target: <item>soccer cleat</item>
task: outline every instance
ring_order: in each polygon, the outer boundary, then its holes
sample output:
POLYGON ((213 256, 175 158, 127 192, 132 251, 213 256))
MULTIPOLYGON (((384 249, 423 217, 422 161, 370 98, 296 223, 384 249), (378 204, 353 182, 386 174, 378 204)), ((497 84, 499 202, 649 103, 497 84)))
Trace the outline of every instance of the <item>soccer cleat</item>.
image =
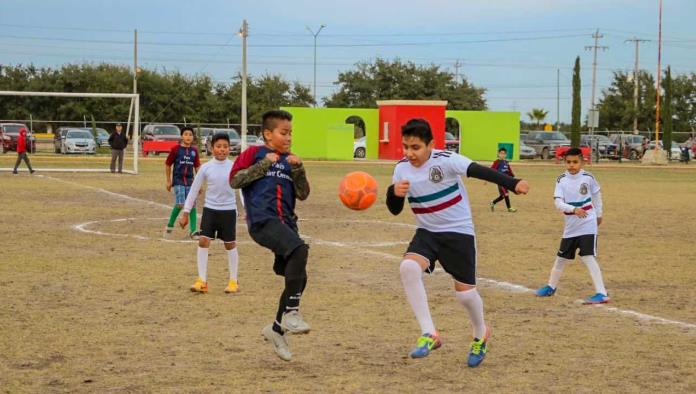
POLYGON ((277 332, 273 330, 273 325, 269 324, 262 329, 261 333, 265 340, 271 342, 274 350, 278 357, 285 361, 290 361, 292 357, 285 335, 282 335, 277 332))
POLYGON ((235 293, 239 291, 239 286, 236 280, 232 279, 230 279, 228 285, 225 289, 225 293, 235 293))
POLYGON ((282 320, 280 324, 281 327, 286 330, 293 334, 304 334, 309 332, 311 328, 302 318, 298 311, 290 311, 283 314, 282 320))
POLYGON ((475 338, 471 344, 470 352, 468 356, 468 360, 467 363, 469 367, 476 367, 480 365, 485 357, 488 349, 488 341, 491 335, 491 330, 487 325, 485 334, 483 339, 479 339, 475 338))
POLYGON ((191 233, 189 235, 192 240, 199 240, 200 236, 200 231, 195 231, 191 233))
POLYGON ((411 351, 410 356, 412 358, 422 358, 428 356, 431 351, 437 349, 442 345, 440 337, 438 331, 434 334, 426 333, 419 337, 417 343, 416 347, 411 351))
POLYGON ((193 292, 206 293, 208 292, 208 287, 207 282, 205 282, 199 277, 197 277, 195 284, 191 286, 190 290, 193 292))
POLYGON ((554 295, 556 291, 557 290, 549 285, 547 285, 535 291, 535 295, 541 297, 549 297, 554 295))
POLYGON ((163 236, 165 239, 169 237, 169 235, 171 235, 174 229, 173 227, 169 227, 167 226, 164 231, 163 236))
POLYGON ((517 212, 517 209, 512 207, 511 207, 506 210, 510 213, 514 213, 517 212))
POLYGON ((610 302, 610 298, 606 295, 599 293, 597 293, 594 295, 586 298, 583 302, 583 304, 603 304, 608 303, 610 302))
POLYGON ((490 211, 493 212, 494 212, 495 208, 495 203, 491 202, 489 205, 490 207, 490 211))

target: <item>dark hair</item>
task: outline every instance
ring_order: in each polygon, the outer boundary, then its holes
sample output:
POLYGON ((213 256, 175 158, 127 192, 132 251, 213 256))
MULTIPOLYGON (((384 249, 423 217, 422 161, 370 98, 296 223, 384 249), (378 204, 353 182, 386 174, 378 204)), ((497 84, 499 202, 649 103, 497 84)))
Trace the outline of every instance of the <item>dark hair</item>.
POLYGON ((263 130, 274 130, 277 125, 277 120, 283 120, 292 121, 292 114, 286 111, 282 110, 272 110, 265 112, 262 116, 262 126, 263 130))
POLYGON ((433 139, 432 131, 429 124, 426 120, 422 119, 411 119, 403 126, 401 131, 402 137, 416 137, 422 140, 426 145, 430 143, 433 139))
POLYGON ((215 146, 213 145, 219 140, 224 140, 228 142, 228 144, 230 143, 230 139, 228 134, 224 132, 219 132, 214 134, 211 140, 211 146, 215 146))
POLYGON ((505 147, 501 147, 500 149, 499 147, 498 153, 503 152, 507 153, 507 149, 505 147))
POLYGON ((181 130, 180 134, 183 135, 185 131, 191 131, 191 132, 195 137, 195 133, 192 127, 188 126, 184 126, 181 130))
POLYGON ((573 156, 578 156, 583 157, 581 149, 576 147, 572 147, 572 148, 565 152, 564 157, 573 156))

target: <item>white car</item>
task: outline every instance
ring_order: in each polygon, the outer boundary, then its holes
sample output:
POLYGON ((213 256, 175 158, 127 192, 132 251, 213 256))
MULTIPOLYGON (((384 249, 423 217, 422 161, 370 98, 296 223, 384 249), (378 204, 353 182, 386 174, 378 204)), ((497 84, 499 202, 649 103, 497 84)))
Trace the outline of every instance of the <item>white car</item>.
POLYGON ((96 143, 94 138, 90 132, 83 129, 69 129, 61 139, 60 151, 64 154, 71 153, 79 153, 96 154, 96 143))
POLYGON ((366 156, 366 137, 362 137, 354 141, 354 158, 365 158, 366 156))

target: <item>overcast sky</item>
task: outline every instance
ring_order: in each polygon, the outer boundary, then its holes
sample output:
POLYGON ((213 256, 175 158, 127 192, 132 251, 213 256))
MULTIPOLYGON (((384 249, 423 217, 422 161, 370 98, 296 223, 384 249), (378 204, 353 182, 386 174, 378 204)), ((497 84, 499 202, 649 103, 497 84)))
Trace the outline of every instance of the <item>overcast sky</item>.
MULTIPOLYGON (((597 96, 610 82, 612 70, 633 70, 635 45, 624 41, 635 36, 653 41, 641 43, 641 67, 655 74, 657 62, 658 0, 529 0, 327 1, 275 1, 81 0, 0 0, 0 63, 57 66, 67 63, 103 62, 133 65, 133 28, 139 31, 139 58, 141 66, 163 70, 177 70, 187 74, 208 74, 218 81, 230 81, 241 69, 241 39, 235 34, 246 17, 250 27, 248 58, 250 74, 277 73, 311 87, 313 79, 313 37, 306 29, 327 25, 318 36, 317 94, 321 99, 336 90, 333 84, 340 71, 350 69, 356 62, 373 60, 377 57, 396 58, 421 64, 437 64, 453 73, 457 71, 477 86, 487 88, 486 99, 491 110, 516 110, 524 113, 537 106, 548 110, 550 122, 556 119, 556 70, 560 68, 560 120, 569 122, 572 68, 575 57, 581 56, 583 88, 583 116, 590 104, 592 52, 584 49, 595 42, 591 36, 597 28, 603 36, 598 43, 609 48, 598 53, 597 96)), ((696 72, 696 0, 665 0, 663 14, 663 64, 671 65, 674 73, 696 72)))

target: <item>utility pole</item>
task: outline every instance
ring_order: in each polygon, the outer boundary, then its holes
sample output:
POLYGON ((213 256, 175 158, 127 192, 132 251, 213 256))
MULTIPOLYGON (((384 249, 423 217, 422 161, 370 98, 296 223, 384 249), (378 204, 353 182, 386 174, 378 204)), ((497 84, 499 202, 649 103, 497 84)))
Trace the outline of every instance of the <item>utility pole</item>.
POLYGON ((463 66, 463 62, 462 64, 458 58, 454 64, 455 72, 455 81, 458 82, 459 82, 459 68, 463 66))
POLYGON ((238 34, 242 39, 242 71, 241 75, 242 81, 241 115, 241 149, 242 151, 246 149, 247 123, 247 48, 248 26, 246 19, 245 18, 238 34))
POLYGON ((625 40, 625 42, 635 42, 635 55, 634 76, 633 74, 634 82, 634 112, 633 133, 638 135, 638 105, 639 83, 639 50, 641 42, 647 42, 651 40, 641 39, 634 37, 633 39, 625 40))
POLYGON ((317 60, 317 37, 320 33, 327 25, 322 24, 316 32, 316 33, 308 26, 305 28, 313 35, 314 39, 314 54, 313 85, 314 100, 315 102, 314 106, 317 107, 317 84, 316 80, 317 60))
POLYGON ((556 131, 560 131, 560 119, 559 121, 560 115, 560 70, 561 69, 557 68, 557 114, 556 127, 556 131))
POLYGON ((136 28, 134 31, 134 65, 133 74, 134 72, 133 79, 133 94, 137 94, 137 89, 138 67, 138 32, 136 28))
MULTIPOLYGON (((654 160, 658 160, 659 144, 659 135, 661 126, 660 117, 660 101, 661 79, 661 59, 662 37, 662 0, 659 0, 659 20, 658 47, 657 78, 656 93, 656 114, 655 137, 655 153, 654 160)), ((669 154, 669 147, 664 147, 669 154)))
POLYGON ((595 100, 596 78, 597 54, 597 49, 606 50, 609 48, 606 46, 599 46, 598 44, 600 38, 603 38, 603 35, 599 34, 599 30, 598 28, 592 36, 595 41, 593 46, 586 46, 585 49, 588 50, 593 50, 593 60, 592 83, 591 99, 590 114, 589 125, 590 131, 590 135, 593 134, 595 125, 594 120, 597 115, 596 113, 595 100))

